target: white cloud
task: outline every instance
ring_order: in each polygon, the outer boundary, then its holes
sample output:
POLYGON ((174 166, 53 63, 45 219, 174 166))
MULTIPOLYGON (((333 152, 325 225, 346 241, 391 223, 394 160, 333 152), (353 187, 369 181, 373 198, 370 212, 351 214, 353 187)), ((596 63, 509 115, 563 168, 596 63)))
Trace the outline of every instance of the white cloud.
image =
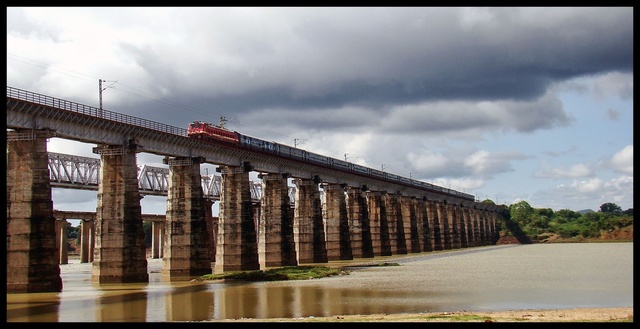
POLYGON ((593 95, 596 100, 601 100, 609 98, 618 97, 622 99, 631 99, 633 96, 633 73, 612 72, 608 72, 599 76, 593 80, 593 95))
POLYGON ((601 179, 597 178, 593 178, 591 179, 579 181, 573 181, 570 186, 572 188, 581 193, 589 193, 594 192, 600 189, 604 186, 604 181, 601 179))
POLYGON ((437 172, 441 171, 445 169, 449 163, 449 161, 444 155, 436 153, 430 150, 426 150, 421 153, 410 152, 407 154, 407 158, 413 165, 413 167, 420 171, 427 172, 437 172))
POLYGON ((632 99, 633 93, 633 72, 627 72, 611 71, 599 74, 587 76, 581 76, 558 83, 558 90, 571 90, 588 95, 593 100, 597 102, 601 102, 607 99, 614 98, 619 98, 625 100, 632 99))
POLYGON ((489 152, 485 151, 479 151, 472 154, 464 160, 465 166, 471 167, 474 173, 481 173, 485 172, 490 168, 493 161, 489 152))
POLYGON ((629 145, 624 148, 613 155, 610 161, 610 166, 616 171, 625 174, 633 175, 633 145, 629 145))
POLYGON ((440 186, 449 188, 458 191, 465 193, 473 194, 471 191, 474 189, 480 188, 484 185, 484 181, 482 179, 464 178, 458 178, 450 179, 444 178, 440 178, 434 181, 435 184, 440 186))
POLYGON ((563 168, 554 168, 543 171, 539 171, 534 173, 534 177, 547 178, 551 178, 555 179, 560 178, 568 178, 589 177, 593 176, 594 172, 585 164, 575 164, 567 169, 563 168))

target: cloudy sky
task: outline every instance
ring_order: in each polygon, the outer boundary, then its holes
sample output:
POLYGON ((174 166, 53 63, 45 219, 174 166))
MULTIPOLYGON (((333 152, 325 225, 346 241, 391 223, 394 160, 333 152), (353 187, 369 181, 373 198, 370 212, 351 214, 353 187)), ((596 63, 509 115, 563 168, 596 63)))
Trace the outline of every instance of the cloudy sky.
MULTIPOLYGON (((194 119, 217 123, 222 115, 227 118, 227 127, 240 133, 299 147, 318 153, 472 194, 478 199, 509 205, 524 200, 536 208, 598 210, 601 204, 612 201, 625 210, 633 206, 633 8, 447 8, 443 7, 395 8, 192 8, 68 8, 8 7, 7 12, 7 86, 99 107, 99 79, 104 79, 103 108, 183 128, 194 119)), ((54 189, 55 209, 96 211, 96 193, 54 189)), ((49 151, 94 157, 92 146, 53 138, 48 145, 49 151)), ((164 213, 164 197, 144 197, 143 213, 164 213)), ((161 158, 139 153, 137 162, 162 167, 161 158)))

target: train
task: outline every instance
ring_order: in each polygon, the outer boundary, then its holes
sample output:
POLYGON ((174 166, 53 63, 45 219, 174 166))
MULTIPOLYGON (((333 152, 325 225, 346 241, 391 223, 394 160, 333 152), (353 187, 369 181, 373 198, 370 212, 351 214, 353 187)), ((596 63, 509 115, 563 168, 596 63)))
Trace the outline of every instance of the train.
POLYGON ((475 201, 475 197, 470 194, 464 193, 428 183, 356 164, 346 161, 329 157, 311 152, 306 150, 274 142, 267 141, 250 136, 242 134, 236 131, 232 131, 224 127, 225 120, 222 116, 219 125, 214 124, 202 121, 194 121, 189 124, 187 130, 187 137, 199 139, 206 142, 211 141, 228 143, 254 151, 271 154, 282 157, 346 172, 353 173, 365 176, 372 176, 382 180, 401 184, 406 186, 434 190, 438 191, 472 201, 475 201))

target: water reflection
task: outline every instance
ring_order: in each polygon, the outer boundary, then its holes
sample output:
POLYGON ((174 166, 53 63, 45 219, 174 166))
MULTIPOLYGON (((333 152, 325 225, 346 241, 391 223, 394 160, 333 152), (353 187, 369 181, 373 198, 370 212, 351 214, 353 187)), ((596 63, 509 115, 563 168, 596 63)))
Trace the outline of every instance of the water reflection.
POLYGON ((74 264, 60 265, 64 286, 60 293, 7 294, 7 322, 166 322, 253 318, 291 318, 358 314, 439 312, 444 311, 473 310, 482 311, 536 308, 609 307, 633 306, 633 243, 619 244, 574 244, 562 246, 539 245, 527 246, 493 246, 441 253, 428 253, 416 255, 419 261, 400 261, 403 266, 362 268, 349 275, 312 280, 245 283, 164 282, 160 277, 161 260, 149 260, 149 284, 95 285, 91 283, 91 264, 74 264))
POLYGON ((333 278, 326 278, 317 284, 309 285, 302 282, 215 283, 169 283, 156 280, 147 285, 134 284, 81 287, 77 285, 67 285, 61 293, 22 294, 7 294, 7 321, 14 322, 146 322, 203 321, 214 319, 268 318, 291 318, 345 314, 395 313, 415 311, 406 307, 416 298, 415 293, 404 291, 381 291, 373 289, 361 289, 327 288, 325 284, 333 278))
POLYGON ((28 319, 40 319, 36 321, 54 322, 58 321, 59 308, 61 304, 57 293, 40 293, 38 294, 17 294, 13 295, 7 294, 7 320, 11 321, 12 318, 19 319, 25 319, 20 321, 25 321, 28 319))
POLYGON ((406 308, 402 305, 397 305, 393 303, 385 303, 384 301, 390 299, 413 297, 411 293, 393 292, 368 291, 348 289, 329 289, 317 286, 283 286, 266 283, 247 286, 237 286, 230 289, 223 289, 216 293, 215 300, 216 309, 210 318, 219 319, 264 318, 293 318, 315 316, 330 316, 336 314, 353 314, 392 313, 401 312, 406 308))

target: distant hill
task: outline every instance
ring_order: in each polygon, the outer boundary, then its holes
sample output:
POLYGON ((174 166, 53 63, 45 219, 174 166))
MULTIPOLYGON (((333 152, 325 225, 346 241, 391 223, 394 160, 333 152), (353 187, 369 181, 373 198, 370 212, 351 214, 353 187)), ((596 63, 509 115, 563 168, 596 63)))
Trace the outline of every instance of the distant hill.
POLYGON ((582 215, 587 213, 596 212, 590 209, 584 209, 582 210, 576 211, 582 215))

